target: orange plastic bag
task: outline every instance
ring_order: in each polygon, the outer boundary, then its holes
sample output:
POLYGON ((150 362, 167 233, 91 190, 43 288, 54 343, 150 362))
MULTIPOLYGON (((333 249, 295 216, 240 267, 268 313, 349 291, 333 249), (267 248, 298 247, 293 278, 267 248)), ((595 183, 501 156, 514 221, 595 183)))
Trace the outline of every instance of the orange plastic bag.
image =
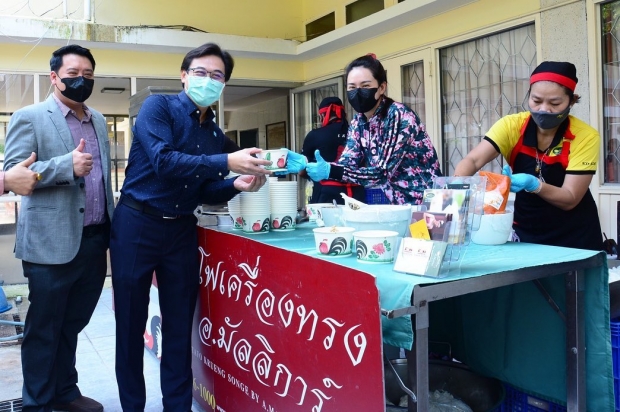
POLYGON ((504 175, 485 171, 480 171, 479 174, 487 177, 486 189, 484 197, 484 214, 493 214, 504 213, 507 204, 510 191, 510 178, 504 175))

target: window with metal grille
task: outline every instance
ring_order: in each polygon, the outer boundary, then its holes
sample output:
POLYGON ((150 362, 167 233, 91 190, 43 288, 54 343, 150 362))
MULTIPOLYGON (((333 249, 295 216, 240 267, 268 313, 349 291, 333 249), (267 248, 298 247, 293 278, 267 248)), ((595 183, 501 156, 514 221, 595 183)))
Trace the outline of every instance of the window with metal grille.
MULTIPOLYGON (((460 160, 479 143, 489 129, 497 120, 506 115, 528 110, 527 103, 530 74, 536 66, 536 47, 535 26, 531 24, 440 49, 442 114, 442 135, 443 155, 442 164, 444 173, 452 174, 460 160)), ((500 155, 496 160, 485 166, 485 170, 501 173, 503 159, 500 155)))
POLYGON ((418 61, 401 67, 402 89, 403 102, 417 113, 423 123, 426 123, 425 95, 424 74, 424 65, 422 61, 418 61))
POLYGON ((620 1, 613 1, 601 5, 600 10, 601 15, 602 53, 603 105, 603 121, 604 127, 601 133, 604 150, 604 168, 605 172, 604 183, 616 184, 620 183, 620 1))

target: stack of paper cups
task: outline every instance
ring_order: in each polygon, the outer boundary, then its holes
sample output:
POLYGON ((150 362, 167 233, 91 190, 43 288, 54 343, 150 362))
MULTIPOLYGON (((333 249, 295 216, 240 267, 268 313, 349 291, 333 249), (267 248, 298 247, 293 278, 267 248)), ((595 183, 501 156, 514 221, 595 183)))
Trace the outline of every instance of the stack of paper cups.
POLYGON ((231 199, 228 203, 228 210, 231 217, 233 221, 233 229, 241 230, 242 228, 241 204, 241 199, 240 194, 231 199))
POLYGON ((256 192, 243 192, 236 196, 240 198, 241 212, 241 218, 242 230, 246 233, 257 234, 269 232, 270 226, 270 201, 269 182, 268 182, 256 192))
POLYGON ((297 204, 298 190, 297 181, 270 181, 269 188, 270 194, 271 212, 270 216, 271 220, 271 230, 278 231, 287 231, 294 230, 296 226, 297 204))
MULTIPOLYGON (((228 202, 228 210, 230 215, 233 222, 233 228, 238 230, 242 229, 241 218, 241 200, 239 195, 237 195, 228 202)), ((239 176, 239 173, 229 172, 225 179, 233 178, 239 176)))

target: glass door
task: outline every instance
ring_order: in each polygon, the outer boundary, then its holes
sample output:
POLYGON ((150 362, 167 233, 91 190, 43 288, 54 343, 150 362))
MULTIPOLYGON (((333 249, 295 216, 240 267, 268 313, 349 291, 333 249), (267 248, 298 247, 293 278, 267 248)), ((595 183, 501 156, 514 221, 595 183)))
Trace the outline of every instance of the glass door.
POLYGON ((120 190, 124 182, 126 165, 132 138, 129 117, 123 116, 107 115, 106 120, 110 145, 112 187, 117 199, 120 195, 120 190))
MULTIPOLYGON (((312 130, 320 126, 318 119, 318 107, 323 98, 327 97, 336 96, 344 101, 343 95, 344 91, 342 78, 338 78, 332 79, 296 88, 291 90, 291 96, 290 100, 291 108, 290 112, 292 116, 291 122, 291 150, 299 153, 303 145, 303 142, 307 134, 312 130)), ((311 195, 312 185, 308 179, 300 179, 298 204, 301 209, 304 209, 311 195)))
POLYGON ((426 127, 427 132, 440 156, 441 137, 438 133, 437 126, 439 119, 435 119, 434 102, 434 91, 433 74, 431 70, 431 49, 426 49, 390 59, 385 59, 382 63, 388 74, 388 86, 387 95, 395 100, 403 103, 416 112, 426 127))

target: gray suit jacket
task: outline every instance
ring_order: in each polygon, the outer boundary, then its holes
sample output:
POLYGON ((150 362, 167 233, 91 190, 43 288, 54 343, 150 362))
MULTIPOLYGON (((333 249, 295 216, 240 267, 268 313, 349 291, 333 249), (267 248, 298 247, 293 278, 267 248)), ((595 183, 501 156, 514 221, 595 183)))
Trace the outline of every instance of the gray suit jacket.
MULTIPOLYGON (((29 106, 19 110, 11 116, 6 138, 5 159, 4 168, 6 170, 29 157, 31 152, 35 152, 37 156, 36 162, 29 168, 42 174, 42 180, 38 182, 32 195, 22 197, 20 212, 18 216, 15 251, 16 258, 39 264, 61 264, 69 262, 77 255, 81 241, 84 218, 85 198, 84 177, 74 178, 72 152, 76 147, 65 118, 52 95, 45 102, 29 106)), ((110 161, 110 149, 105 119, 101 113, 89 108, 99 144, 103 172, 108 218, 111 222, 114 206, 114 202, 111 184, 110 161)))

